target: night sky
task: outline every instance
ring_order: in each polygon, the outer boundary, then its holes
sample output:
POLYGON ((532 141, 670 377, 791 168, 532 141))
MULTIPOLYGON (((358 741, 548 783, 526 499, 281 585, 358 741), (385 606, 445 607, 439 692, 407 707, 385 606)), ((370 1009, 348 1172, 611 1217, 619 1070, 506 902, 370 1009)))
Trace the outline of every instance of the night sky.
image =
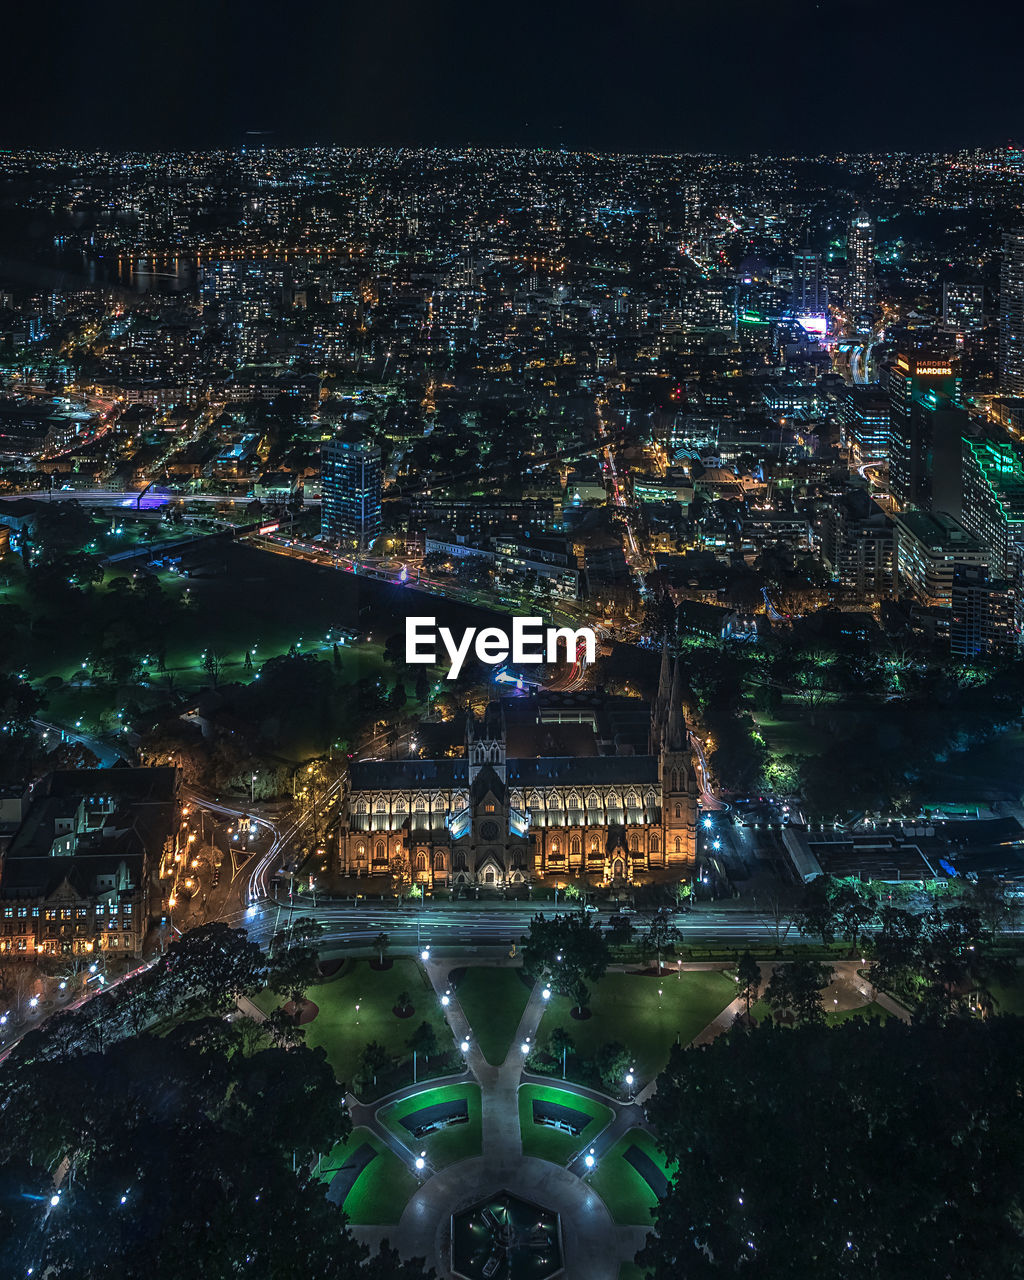
POLYGON ((269 130, 273 142, 360 145, 518 145, 640 151, 944 149, 1024 139, 1024 96, 1020 91, 1020 21, 1016 6, 927 0, 842 4, 834 0, 623 0, 619 4, 526 0, 472 4, 459 0, 215 0, 24 2, 6 17, 0 145, 69 145, 114 147, 237 146, 248 131, 269 130))

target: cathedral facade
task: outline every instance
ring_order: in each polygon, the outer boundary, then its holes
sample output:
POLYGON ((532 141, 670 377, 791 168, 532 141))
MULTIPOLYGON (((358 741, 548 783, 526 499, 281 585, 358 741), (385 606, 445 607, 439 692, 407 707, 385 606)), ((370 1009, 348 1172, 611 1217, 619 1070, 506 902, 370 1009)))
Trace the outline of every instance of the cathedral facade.
POLYGON ((527 882, 586 878, 610 884, 666 875, 686 877, 695 867, 698 791, 682 708, 678 671, 664 652, 659 689, 651 714, 645 754, 621 747, 612 754, 508 754, 507 703, 492 702, 481 721, 469 716, 464 757, 353 762, 343 809, 339 853, 342 872, 354 876, 391 874, 407 860, 413 882, 432 885, 482 884, 495 887, 527 882))

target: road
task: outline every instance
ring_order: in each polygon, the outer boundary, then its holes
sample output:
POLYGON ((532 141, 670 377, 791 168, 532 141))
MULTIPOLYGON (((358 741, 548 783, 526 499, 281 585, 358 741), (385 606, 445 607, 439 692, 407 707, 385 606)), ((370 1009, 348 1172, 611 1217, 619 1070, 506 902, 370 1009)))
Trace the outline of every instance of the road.
MULTIPOLYGON (((534 914, 554 915, 566 912, 566 905, 543 902, 478 903, 471 901, 437 906, 368 901, 336 903, 314 902, 310 894, 296 894, 289 904, 287 877, 277 877, 280 896, 265 898, 244 911, 238 910, 224 917, 227 924, 245 927, 251 937, 265 945, 290 914, 316 917, 324 926, 321 945, 342 944, 371 946, 380 932, 387 932, 392 947, 431 947, 455 952, 466 947, 511 946, 518 943, 534 914)), ((682 935, 682 946, 727 945, 776 940, 776 922, 763 918, 748 907, 739 909, 730 904, 702 904, 685 913, 675 913, 673 918, 682 935)), ((609 920, 606 912, 592 916, 601 923, 609 920)), ((645 917, 639 914, 634 919, 638 927, 644 927, 645 917)))
MULTIPOLYGON (((77 489, 49 489, 19 491, 15 496, 43 501, 59 501, 74 500, 86 506, 127 507, 137 503, 143 490, 123 491, 104 489, 76 490, 77 489)), ((220 505, 226 502, 248 503, 251 498, 236 491, 228 493, 204 493, 200 494, 182 493, 153 493, 153 506, 158 502, 181 501, 187 503, 212 504, 220 505)), ((320 498, 311 497, 305 500, 307 505, 319 505, 320 498)))

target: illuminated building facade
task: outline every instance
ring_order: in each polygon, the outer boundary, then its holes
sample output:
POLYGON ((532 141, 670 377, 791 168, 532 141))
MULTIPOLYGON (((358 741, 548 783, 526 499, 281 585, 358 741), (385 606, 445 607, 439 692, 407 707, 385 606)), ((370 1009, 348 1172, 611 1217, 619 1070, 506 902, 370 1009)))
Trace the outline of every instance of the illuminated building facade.
POLYGON ((1003 239, 1003 254, 1000 279, 1000 385, 1005 395, 1024 396, 1024 229, 1005 233, 1003 239))
POLYGON ((413 881, 426 884, 499 886, 586 876, 602 882, 621 882, 669 874, 679 878, 691 875, 695 865, 698 792, 683 713, 680 674, 664 654, 658 695, 651 713, 648 751, 643 754, 509 756, 506 702, 491 703, 482 721, 469 718, 464 757, 352 763, 340 838, 340 865, 348 875, 390 875, 406 858, 413 881))
POLYGON ((855 315, 872 312, 875 304, 875 231, 874 222, 868 214, 862 211, 855 214, 850 223, 847 247, 847 258, 849 277, 848 310, 855 315))
POLYGON ((954 369, 949 359, 920 351, 899 354, 889 375, 889 476, 893 498, 901 509, 940 509, 957 515, 959 505, 952 493, 944 492, 947 486, 959 487, 960 437, 968 422, 967 414, 954 403, 957 387, 954 369))
POLYGON ((325 539, 367 547, 381 531, 382 458, 379 447, 362 438, 327 440, 321 448, 322 493, 321 516, 321 530, 325 539))

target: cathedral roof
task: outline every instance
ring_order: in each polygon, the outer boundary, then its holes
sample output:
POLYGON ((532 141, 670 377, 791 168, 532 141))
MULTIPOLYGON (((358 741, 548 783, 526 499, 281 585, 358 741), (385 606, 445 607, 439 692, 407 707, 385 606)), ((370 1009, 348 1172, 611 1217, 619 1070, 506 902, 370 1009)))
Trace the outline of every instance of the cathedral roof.
POLYGON ((616 785, 654 783, 658 781, 658 761, 656 756, 627 756, 569 757, 540 757, 507 761, 510 785, 616 785))
MULTIPOLYGON (((508 786, 601 786, 658 783, 658 757, 647 755, 628 756, 570 757, 543 757, 511 759, 507 761, 508 786)), ((465 788, 468 784, 468 760, 463 758, 434 760, 356 761, 351 764, 351 789, 358 791, 465 788)))

